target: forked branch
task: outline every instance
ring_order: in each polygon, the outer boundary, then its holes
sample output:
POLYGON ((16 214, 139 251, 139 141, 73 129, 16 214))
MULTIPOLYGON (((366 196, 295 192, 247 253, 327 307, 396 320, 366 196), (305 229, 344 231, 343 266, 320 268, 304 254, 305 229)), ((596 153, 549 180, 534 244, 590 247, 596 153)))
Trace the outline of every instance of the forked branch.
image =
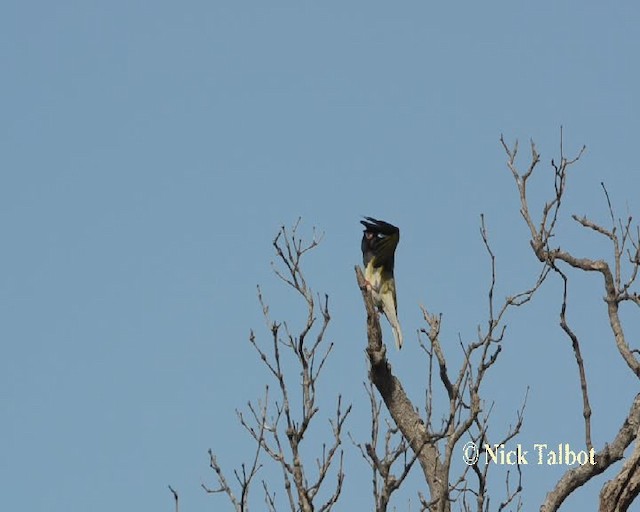
MULTIPOLYGON (((258 287, 258 297, 270 336, 265 347, 251 330, 249 341, 275 382, 278 396, 275 400, 271 399, 268 385, 263 400, 248 403, 249 414, 237 412, 239 421, 255 443, 256 450, 252 464, 234 471, 239 491, 234 492, 211 450, 210 464, 218 479, 218 488, 210 489, 203 485, 208 492, 225 492, 237 512, 248 511, 249 495, 252 481, 265 462, 259 462, 265 458, 280 468, 288 508, 293 512, 329 512, 338 501, 341 494, 344 478, 342 439, 345 422, 351 411, 351 406, 344 407, 339 395, 334 418, 328 418, 331 435, 329 442, 319 444, 313 439, 313 448, 318 448, 317 455, 310 462, 303 453, 302 446, 309 428, 320 410, 317 404, 318 382, 334 344, 326 341, 326 334, 330 319, 328 295, 316 297, 308 284, 301 267, 302 258, 319 244, 319 239, 314 233, 312 241, 306 244, 297 234, 299 220, 290 231, 283 227, 273 241, 277 262, 273 264, 275 274, 285 283, 296 291, 306 306, 306 321, 298 333, 294 333, 286 322, 271 321, 268 307, 258 287), (326 479, 335 474, 335 482, 331 488, 326 479), (325 496, 323 502, 318 503, 321 489, 325 496), (300 406, 296 407, 297 398, 301 397, 300 406)), ((263 480, 264 499, 269 510, 279 510, 283 505, 278 503, 267 482, 263 480)))
MULTIPOLYGON (((531 234, 531 246, 536 257, 563 279, 563 295, 560 311, 560 326, 570 340, 577 366, 582 397, 586 448, 590 452, 593 448, 591 437, 591 419, 592 413, 589 401, 587 378, 578 335, 569 325, 567 318, 569 277, 566 268, 589 273, 594 272, 603 276, 605 302, 610 326, 616 346, 623 360, 636 377, 640 379, 640 362, 637 351, 629 347, 619 314, 619 305, 626 300, 638 304, 638 293, 631 290, 637 277, 640 263, 639 239, 640 229, 633 230, 631 216, 624 222, 616 220, 609 194, 603 183, 602 186, 609 212, 611 227, 605 227, 584 216, 571 215, 580 226, 606 238, 611 245, 613 254, 612 265, 604 258, 579 257, 555 244, 555 229, 565 191, 569 168, 580 159, 584 151, 584 146, 573 159, 565 158, 561 131, 560 157, 559 162, 551 161, 554 178, 552 198, 542 206, 541 221, 537 226, 533 218, 527 194, 527 184, 540 160, 533 141, 531 162, 524 173, 519 172, 516 167, 517 141, 511 149, 501 137, 501 142, 507 155, 507 165, 513 175, 520 198, 520 212, 531 234), (631 265, 627 271, 624 267, 625 257, 631 265), (629 277, 624 279, 625 272, 629 277)), ((637 396, 627 417, 614 441, 595 454, 596 465, 587 465, 567 471, 546 498, 541 510, 546 512, 555 511, 572 492, 621 458, 626 447, 633 441, 638 430, 639 405, 637 396)), ((638 477, 633 462, 630 468, 627 463, 614 480, 605 486, 601 495, 600 510, 625 510, 638 493, 633 479, 638 477)))

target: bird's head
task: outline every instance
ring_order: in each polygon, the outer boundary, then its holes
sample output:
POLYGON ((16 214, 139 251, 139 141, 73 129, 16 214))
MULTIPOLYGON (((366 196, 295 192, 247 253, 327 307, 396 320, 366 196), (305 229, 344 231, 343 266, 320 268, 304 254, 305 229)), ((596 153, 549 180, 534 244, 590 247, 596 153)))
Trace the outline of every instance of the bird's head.
POLYGON ((365 227, 362 240, 361 247, 363 254, 364 265, 367 266, 372 260, 375 267, 383 266, 387 270, 393 272, 394 258, 395 250, 399 242, 399 229, 395 226, 389 223, 369 217, 365 217, 365 220, 360 220, 361 224, 365 227))

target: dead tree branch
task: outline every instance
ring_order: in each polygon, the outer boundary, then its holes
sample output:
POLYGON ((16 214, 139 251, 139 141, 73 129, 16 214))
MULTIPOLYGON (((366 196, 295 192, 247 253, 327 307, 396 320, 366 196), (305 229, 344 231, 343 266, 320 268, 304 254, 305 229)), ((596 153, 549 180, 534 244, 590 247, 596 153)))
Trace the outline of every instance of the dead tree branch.
MULTIPOLYGON (((540 509, 541 512, 549 512, 556 511, 568 496, 577 488, 585 484, 592 478, 604 472, 613 464, 623 458, 625 450, 637 436, 640 428, 640 393, 634 400, 630 410, 623 424, 611 444, 605 444, 604 448, 595 454, 596 465, 587 464, 568 470, 557 483, 553 490, 548 493, 540 509)), ((618 485, 625 482, 626 478, 619 479, 619 474, 613 482, 617 480, 617 484, 608 483, 602 491, 606 498, 610 496, 619 496, 626 485, 618 485), (603 491, 608 488, 608 494, 603 491)), ((606 507, 602 508, 602 493, 600 510, 627 510, 606 507)))
MULTIPOLYGON (((317 404, 318 381, 333 347, 326 339, 326 332, 331 319, 327 295, 316 297, 307 282, 301 268, 302 257, 317 246, 320 240, 314 233, 311 243, 305 243, 297 234, 299 219, 290 231, 283 227, 273 241, 277 262, 272 264, 275 273, 283 282, 292 287, 305 303, 307 311, 306 321, 298 333, 294 334, 287 324, 270 320, 269 309, 258 287, 258 297, 270 335, 269 347, 265 349, 251 330, 249 340, 274 381, 279 395, 275 401, 270 400, 268 385, 263 400, 248 404, 249 415, 237 412, 239 422, 254 440, 256 448, 254 459, 250 466, 241 465, 241 470, 234 472, 240 492, 240 500, 234 494, 214 456, 210 450, 210 464, 217 476, 219 487, 212 490, 203 485, 208 492, 225 492, 237 511, 248 511, 250 484, 262 466, 261 459, 263 454, 280 468, 288 505, 292 512, 329 512, 339 499, 344 479, 342 436, 345 422, 351 411, 351 406, 343 407, 341 396, 337 396, 337 405, 334 417, 329 419, 332 440, 328 443, 317 444, 317 440, 313 439, 313 446, 318 445, 320 452, 311 463, 303 454, 302 446, 309 428, 319 411, 317 404), (332 473, 336 479, 331 490, 325 482, 332 473), (320 502, 320 492, 323 488, 324 501, 320 502), (299 406, 294 405, 300 396, 299 406)), ((262 481, 265 501, 269 510, 279 509, 275 495, 270 493, 267 482, 262 481)))
POLYGON ((371 440, 365 444, 357 443, 352 439, 353 444, 358 448, 362 456, 372 470, 372 489, 376 512, 387 512, 391 496, 404 482, 417 458, 416 454, 408 455, 409 447, 404 437, 399 434, 399 429, 386 422, 386 429, 381 456, 378 452, 378 445, 380 444, 381 416, 382 403, 375 398, 373 386, 370 381, 366 387, 371 409, 371 440), (393 470, 397 462, 401 462, 399 475, 393 470))
POLYGON ((168 486, 168 487, 172 494, 174 498, 175 504, 175 512, 179 512, 179 500, 178 493, 173 489, 171 485, 168 486))
MULTIPOLYGON (((613 252, 613 264, 602 258, 579 257, 553 243, 556 224, 565 192, 569 169, 584 153, 584 146, 572 160, 565 157, 561 132, 560 155, 559 163, 552 159, 551 164, 554 174, 554 191, 550 200, 544 204, 539 225, 534 222, 527 194, 527 184, 540 160, 535 144, 531 141, 531 162, 524 174, 518 171, 516 165, 518 146, 517 142, 510 148, 501 137, 502 145, 507 155, 507 165, 513 175, 520 198, 520 212, 530 232, 530 244, 536 257, 555 271, 563 280, 563 297, 560 312, 560 326, 571 341, 577 366, 583 402, 583 413, 585 424, 585 445, 589 451, 593 449, 591 437, 591 419, 592 413, 589 401, 587 379, 578 336, 568 323, 566 314, 568 302, 568 274, 560 265, 578 271, 599 273, 603 278, 607 315, 616 347, 626 365, 636 377, 640 378, 640 362, 637 351, 629 347, 619 314, 619 305, 627 300, 640 306, 637 292, 630 291, 637 278, 640 259, 639 229, 631 230, 632 218, 617 222, 607 188, 602 184, 609 212, 611 227, 607 228, 583 216, 572 215, 571 218, 581 226, 607 239, 611 244, 613 252), (630 264, 630 269, 624 269, 625 254, 630 264), (629 276, 626 280, 622 277, 625 273, 629 276)), ((624 451, 637 436, 640 403, 637 396, 623 425, 612 443, 595 454, 596 465, 587 465, 567 471, 546 498, 541 508, 545 512, 555 511, 572 492, 622 458, 624 451)), ((604 487, 601 493, 600 511, 625 510, 638 494, 640 473, 637 463, 640 458, 637 442, 636 449, 615 479, 604 487)))
POLYGON ((617 512, 626 511, 636 498, 640 492, 640 428, 635 439, 635 446, 634 450, 627 459, 624 464, 618 475, 604 486, 600 494, 601 509, 617 512))
MULTIPOLYGON (((426 421, 422 419, 407 396, 399 379, 394 375, 387 359, 378 316, 359 267, 355 269, 367 313, 367 353, 370 365, 369 378, 377 389, 391 416, 419 462, 429 488, 430 501, 419 495, 424 510, 443 512, 451 510, 451 504, 459 500, 465 505, 469 493, 475 494, 479 512, 486 506, 486 474, 480 473, 477 489, 472 489, 468 483, 468 476, 471 466, 467 466, 457 479, 450 478, 452 460, 461 439, 467 436, 480 447, 486 440, 487 418, 483 417, 483 402, 480 389, 485 375, 496 362, 501 350, 506 328, 504 318, 508 309, 528 303, 550 271, 545 265, 534 285, 530 289, 507 298, 499 306, 495 301, 496 271, 495 256, 489 244, 484 218, 481 217, 481 236, 491 262, 491 282, 488 294, 487 328, 478 327, 477 341, 462 345, 464 359, 456 374, 450 371, 440 338, 442 315, 431 314, 423 307, 423 315, 428 328, 420 330, 427 338, 429 344, 419 343, 428 358, 428 380, 426 398, 426 421), (440 428, 433 425, 433 385, 432 372, 435 360, 439 377, 448 399, 448 409, 444 414, 440 428)), ((508 488, 505 503, 510 504, 517 499, 522 488, 520 484, 514 489, 508 488)), ((518 422, 504 439, 511 439, 520 432, 522 417, 520 413, 518 422)))

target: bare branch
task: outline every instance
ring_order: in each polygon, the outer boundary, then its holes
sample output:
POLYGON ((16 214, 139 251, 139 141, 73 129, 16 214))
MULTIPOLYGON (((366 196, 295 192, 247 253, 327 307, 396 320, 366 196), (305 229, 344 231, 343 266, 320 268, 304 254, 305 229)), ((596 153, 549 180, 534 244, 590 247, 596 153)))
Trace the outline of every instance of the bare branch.
POLYGON ((170 490, 173 495, 175 503, 175 512, 179 512, 179 500, 178 493, 173 489, 171 485, 168 485, 169 490, 170 490))
POLYGON ((415 453, 408 457, 409 446, 397 427, 393 426, 387 422, 381 454, 378 453, 381 424, 380 422, 381 402, 375 399, 373 385, 370 381, 366 387, 370 402, 371 416, 371 435, 370 442, 363 444, 357 443, 351 438, 352 442, 359 450, 363 458, 372 469, 372 488, 376 512, 383 512, 388 510, 390 500, 393 493, 398 490, 407 477, 417 458, 415 453), (394 469, 401 460, 400 475, 394 469))
MULTIPOLYGON (((598 273, 603 276, 606 303, 609 322, 618 351, 627 365, 636 376, 640 378, 639 351, 629 349, 618 313, 620 303, 627 300, 640 304, 637 293, 628 291, 637 278, 640 255, 639 237, 632 237, 631 215, 624 224, 620 219, 616 225, 615 215, 610 196, 605 186, 601 183, 607 204, 612 227, 606 228, 584 216, 571 215, 573 219, 583 227, 605 237, 611 244, 613 251, 613 267, 604 259, 581 258, 550 244, 565 188, 568 168, 582 156, 584 147, 573 160, 568 160, 564 155, 561 132, 560 164, 551 161, 555 176, 553 199, 544 205, 540 227, 532 229, 532 225, 527 198, 523 183, 531 173, 519 174, 514 163, 514 150, 510 150, 503 142, 508 158, 507 164, 513 175, 520 194, 522 212, 526 212, 525 221, 531 232, 531 246, 537 258, 563 279, 563 296, 560 314, 560 325, 571 341, 577 365, 583 400, 583 413, 585 425, 585 442, 588 452, 595 456, 596 464, 589 464, 567 471, 547 497, 541 509, 545 512, 557 510, 569 494, 595 476, 603 472, 612 464, 622 458, 624 450, 635 437, 640 419, 640 395, 636 397, 626 420, 612 443, 595 454, 591 438, 591 408, 589 402, 586 374, 578 337, 567 321, 566 313, 568 301, 568 274, 560 268, 560 262, 575 270, 598 273), (622 281, 623 269, 622 258, 628 243, 634 248, 634 252, 627 250, 628 261, 632 264, 627 282, 622 281), (550 211, 553 220, 546 222, 550 211)), ((600 510, 625 510, 640 491, 640 475, 634 453, 615 479, 605 486, 601 494, 600 510)), ((531 160, 537 163, 537 156, 531 160)), ((635 231, 640 235, 640 228, 635 231)))
POLYGON ((272 494, 270 494, 267 484, 263 479, 262 483, 265 494, 265 502, 267 505, 269 512, 277 512, 275 501, 275 492, 272 494))
POLYGON ((566 320, 567 299, 568 277, 552 262, 552 269, 560 275, 563 280, 563 297, 560 315, 560 325, 563 330, 571 340, 577 366, 578 366, 580 384, 583 400, 583 414, 585 425, 585 444, 588 452, 593 448, 591 437, 591 415, 592 413, 589 400, 586 374, 578 337, 569 326, 566 320))
POLYGON ((640 426, 640 393, 635 398, 628 414, 618 433, 611 444, 606 444, 602 450, 594 454, 595 464, 587 464, 568 470, 557 483, 552 491, 548 493, 541 507, 540 512, 549 512, 556 511, 568 496, 576 489, 583 485, 592 478, 604 472, 614 463, 622 459, 625 450, 636 437, 640 426))
POLYGON ((640 492, 640 429, 636 437, 636 442, 634 450, 625 462, 622 468, 616 477, 605 485, 600 494, 600 510, 604 511, 619 512, 626 511, 636 498, 640 492))
MULTIPOLYGON (((262 465, 259 461, 262 451, 280 468, 289 508, 293 511, 310 512, 317 509, 323 512, 331 510, 340 497, 344 476, 341 434, 346 420, 352 410, 350 405, 343 411, 340 395, 335 420, 329 420, 333 438, 331 443, 322 445, 321 456, 315 458, 316 467, 305 462, 301 447, 311 423, 319 411, 316 401, 318 379, 327 362, 334 343, 327 343, 326 334, 330 319, 328 295, 322 300, 319 294, 317 303, 302 271, 301 264, 302 257, 321 242, 314 231, 312 242, 306 243, 298 236, 299 218, 290 231, 282 227, 272 243, 277 257, 272 266, 277 277, 295 290, 306 306, 306 320, 299 332, 295 333, 286 322, 278 323, 270 319, 268 307, 258 286, 258 299, 271 337, 266 349, 259 343, 254 332, 250 332, 249 340, 272 377, 277 383, 278 400, 271 402, 267 385, 264 399, 256 404, 249 401, 247 418, 242 412, 237 411, 238 420, 254 441, 256 449, 252 464, 243 464, 234 472, 241 498, 237 499, 211 451, 211 466, 218 476, 219 488, 206 490, 210 492, 225 492, 236 509, 241 512, 248 510, 250 484, 262 465), (335 485, 324 503, 317 506, 314 501, 332 470, 337 467, 337 477, 335 485), (290 368, 288 356, 292 357, 296 368, 290 368), (317 473, 310 483, 309 474, 317 473)), ((267 482, 262 481, 268 510, 277 510, 275 493, 271 494, 267 482)))
POLYGON ((214 489, 207 487, 203 482, 201 485, 204 490, 208 493, 217 493, 224 492, 229 498, 237 512, 243 512, 241 507, 233 492, 228 484, 223 472, 217 461, 217 460, 211 449, 209 450, 210 466, 216 473, 219 483, 219 487, 214 489))

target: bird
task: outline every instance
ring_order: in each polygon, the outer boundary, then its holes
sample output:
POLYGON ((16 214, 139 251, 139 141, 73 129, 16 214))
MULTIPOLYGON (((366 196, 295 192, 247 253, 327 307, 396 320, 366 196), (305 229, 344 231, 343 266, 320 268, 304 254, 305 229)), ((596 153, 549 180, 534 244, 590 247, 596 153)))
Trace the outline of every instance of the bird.
POLYGON ((399 242, 400 234, 399 228, 389 223, 370 217, 365 217, 360 222, 365 227, 361 244, 365 269, 364 274, 367 286, 371 291, 374 302, 380 311, 384 313, 391 326, 397 348, 402 349, 403 337, 397 314, 397 301, 394 274, 394 258, 396 248, 399 242))

